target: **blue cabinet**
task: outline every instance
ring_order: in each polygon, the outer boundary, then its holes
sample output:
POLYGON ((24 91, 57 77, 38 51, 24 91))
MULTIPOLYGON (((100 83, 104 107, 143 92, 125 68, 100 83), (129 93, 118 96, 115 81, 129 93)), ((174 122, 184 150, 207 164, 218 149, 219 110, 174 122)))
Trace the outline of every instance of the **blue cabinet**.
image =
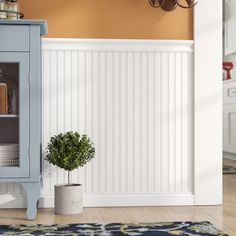
POLYGON ((37 204, 40 197, 41 187, 41 167, 42 163, 41 148, 41 82, 41 37, 47 33, 47 26, 45 21, 37 21, 21 20, 17 21, 7 20, 2 20, 0 23, 0 113, 0 182, 13 182, 20 183, 23 187, 26 193, 27 199, 27 218, 31 220, 35 219, 37 212, 37 204))

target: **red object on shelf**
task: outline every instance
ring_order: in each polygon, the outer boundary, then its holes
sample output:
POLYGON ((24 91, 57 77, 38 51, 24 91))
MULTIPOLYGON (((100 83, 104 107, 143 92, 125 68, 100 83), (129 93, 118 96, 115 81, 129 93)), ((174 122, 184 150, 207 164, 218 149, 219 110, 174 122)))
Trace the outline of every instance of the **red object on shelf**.
POLYGON ((233 68, 233 63, 231 62, 226 61, 224 62, 223 63, 223 68, 226 72, 226 76, 225 80, 230 80, 231 79, 231 75, 230 72, 233 68))

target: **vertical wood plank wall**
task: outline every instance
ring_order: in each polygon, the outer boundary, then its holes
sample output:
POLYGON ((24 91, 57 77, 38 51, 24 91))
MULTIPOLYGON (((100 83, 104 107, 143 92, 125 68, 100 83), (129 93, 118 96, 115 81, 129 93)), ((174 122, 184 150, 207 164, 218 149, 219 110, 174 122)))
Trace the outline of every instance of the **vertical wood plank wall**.
MULTIPOLYGON (((86 206, 152 205, 167 205, 194 204, 193 183, 193 51, 193 41, 115 40, 92 40, 48 39, 43 42, 43 149, 51 136, 58 133, 72 130, 90 136, 96 148, 96 158, 84 168, 77 170, 72 173, 73 182, 84 183, 84 202, 86 206)), ((67 179, 67 175, 63 171, 44 162, 43 169, 43 183, 41 206, 53 207, 53 192, 54 184, 64 183, 67 179)), ((12 194, 19 198, 21 194, 20 186, 13 184, 1 184, 1 194, 12 194)))

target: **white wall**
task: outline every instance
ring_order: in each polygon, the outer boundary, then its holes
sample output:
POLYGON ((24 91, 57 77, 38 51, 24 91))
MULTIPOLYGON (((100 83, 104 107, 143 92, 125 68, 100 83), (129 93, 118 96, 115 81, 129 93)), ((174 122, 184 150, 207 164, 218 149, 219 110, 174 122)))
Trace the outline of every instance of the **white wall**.
MULTIPOLYGON (((51 136, 57 133, 72 130, 88 134, 96 145, 96 158, 83 169, 73 172, 72 177, 74 182, 84 183, 84 206, 154 205, 175 205, 194 204, 193 139, 193 41, 105 40, 71 40, 45 40, 43 44, 43 149, 51 136)), ((51 166, 44 162, 43 191, 40 205, 48 207, 53 206, 53 188, 54 184, 66 182, 66 176, 63 171, 51 166)), ((1 185, 1 193, 13 193, 18 200, 4 203, 1 207, 13 207, 22 201, 19 186, 12 184, 1 185)))
POLYGON ((195 174, 194 179, 195 205, 213 205, 222 203, 222 57, 222 25, 223 21, 222 16, 222 0, 199 0, 194 9, 194 54, 194 109, 194 121, 195 125, 194 134, 194 161, 195 174))

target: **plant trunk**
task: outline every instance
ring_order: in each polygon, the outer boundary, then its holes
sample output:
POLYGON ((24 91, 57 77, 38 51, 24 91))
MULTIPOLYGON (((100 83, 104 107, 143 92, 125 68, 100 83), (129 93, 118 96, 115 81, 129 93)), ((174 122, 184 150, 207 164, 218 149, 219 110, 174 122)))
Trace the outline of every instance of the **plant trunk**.
POLYGON ((70 171, 68 171, 68 186, 70 186, 70 171))

